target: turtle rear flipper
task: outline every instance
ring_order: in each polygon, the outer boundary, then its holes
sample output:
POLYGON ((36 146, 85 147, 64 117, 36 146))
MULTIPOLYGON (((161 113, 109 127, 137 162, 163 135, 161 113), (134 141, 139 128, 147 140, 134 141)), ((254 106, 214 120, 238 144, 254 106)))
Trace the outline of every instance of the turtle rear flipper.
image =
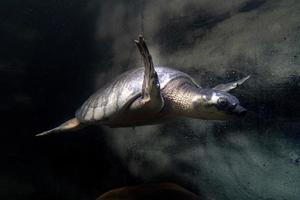
POLYGON ((57 133, 71 131, 77 130, 82 128, 83 126, 79 121, 77 118, 72 118, 74 119, 71 119, 67 121, 59 126, 53 129, 40 133, 34 136, 42 136, 54 133, 57 133))

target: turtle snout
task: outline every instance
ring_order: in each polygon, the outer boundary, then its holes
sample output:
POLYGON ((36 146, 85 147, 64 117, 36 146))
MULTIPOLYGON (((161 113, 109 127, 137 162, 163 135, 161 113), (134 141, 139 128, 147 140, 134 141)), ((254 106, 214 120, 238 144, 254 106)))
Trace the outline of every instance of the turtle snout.
POLYGON ((246 113, 247 115, 247 110, 243 107, 239 105, 237 105, 234 110, 234 113, 238 115, 240 117, 245 117, 246 113))
POLYGON ((245 108, 244 110, 239 113, 239 114, 241 117, 245 117, 247 113, 247 110, 245 108))

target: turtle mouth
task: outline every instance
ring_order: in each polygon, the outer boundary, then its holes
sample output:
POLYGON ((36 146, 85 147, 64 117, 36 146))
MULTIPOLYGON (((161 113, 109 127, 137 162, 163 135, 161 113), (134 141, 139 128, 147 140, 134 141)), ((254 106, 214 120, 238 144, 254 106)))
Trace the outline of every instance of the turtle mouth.
POLYGON ((238 117, 245 117, 247 113, 247 110, 243 107, 239 105, 238 105, 231 111, 238 117))

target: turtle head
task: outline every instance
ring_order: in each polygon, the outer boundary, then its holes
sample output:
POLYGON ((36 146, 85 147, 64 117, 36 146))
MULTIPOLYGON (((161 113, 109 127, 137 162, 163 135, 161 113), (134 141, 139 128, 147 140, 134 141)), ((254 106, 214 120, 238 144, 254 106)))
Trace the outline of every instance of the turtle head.
POLYGON ((234 96, 226 92, 214 90, 215 89, 204 89, 200 91, 202 92, 201 93, 194 101, 194 103, 195 109, 197 113, 196 115, 200 118, 211 120, 223 120, 241 117, 243 117, 246 115, 247 111, 244 107, 241 106, 239 100, 234 96))
POLYGON ((239 100, 228 92, 237 87, 247 80, 250 76, 232 83, 222 84, 215 87, 211 89, 203 89, 199 91, 199 93, 193 102, 194 104, 194 109, 196 112, 197 117, 204 119, 215 120, 224 120, 244 117, 248 111, 243 107, 241 106, 239 100))

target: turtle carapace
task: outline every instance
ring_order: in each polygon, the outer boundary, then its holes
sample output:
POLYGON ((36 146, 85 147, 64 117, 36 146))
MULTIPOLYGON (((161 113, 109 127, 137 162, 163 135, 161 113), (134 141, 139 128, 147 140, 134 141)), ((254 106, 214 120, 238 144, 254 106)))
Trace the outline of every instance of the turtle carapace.
POLYGON ((161 123, 174 118, 183 117, 188 117, 209 120, 224 120, 236 117, 243 117, 246 113, 246 109, 241 106, 238 99, 228 92, 245 82, 249 76, 235 82, 225 84, 221 84, 211 89, 203 89, 187 74, 171 68, 158 66, 154 67, 151 56, 149 52, 143 37, 139 35, 139 40, 134 40, 143 59, 144 67, 131 70, 122 74, 111 82, 107 84, 95 93, 89 98, 85 102, 77 111, 74 118, 51 130, 40 133, 37 136, 79 129, 90 124, 100 124, 112 127, 132 127, 142 125, 161 123))

